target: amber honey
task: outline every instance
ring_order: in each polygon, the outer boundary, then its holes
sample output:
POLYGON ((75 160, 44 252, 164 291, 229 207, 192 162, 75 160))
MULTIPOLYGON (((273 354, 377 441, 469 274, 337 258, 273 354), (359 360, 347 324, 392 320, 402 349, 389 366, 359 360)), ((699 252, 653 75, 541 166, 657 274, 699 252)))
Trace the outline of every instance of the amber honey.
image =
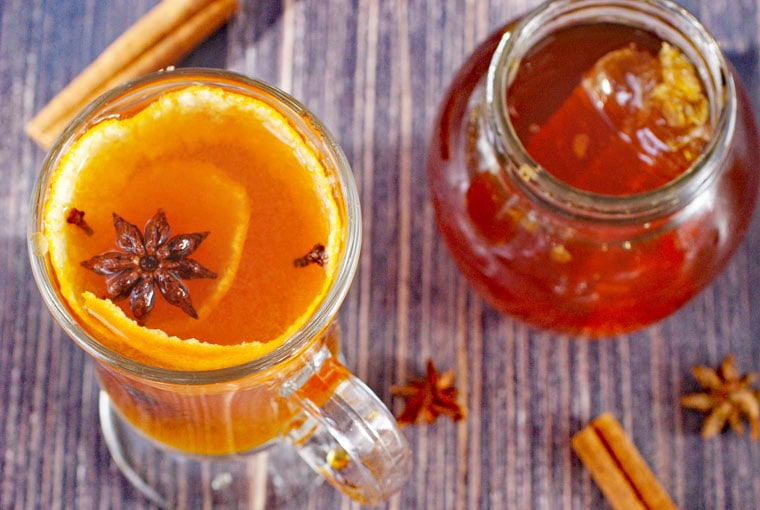
POLYGON ((686 171, 703 150, 711 134, 704 89, 693 66, 678 49, 647 32, 616 24, 600 23, 561 30, 526 56, 508 92, 511 124, 532 158, 550 173, 572 187, 603 195, 632 195, 660 188, 686 171), (545 83, 563 84, 546 88, 545 83))
MULTIPOLYGON (((548 18, 535 25, 546 27, 546 34, 512 61, 505 48, 517 48, 523 35, 518 24, 509 25, 479 46, 456 75, 443 102, 433 134, 428 162, 429 183, 440 231, 462 273, 493 307, 538 327, 591 337, 610 336, 644 327, 673 313, 715 277, 741 240, 750 220, 757 191, 757 130, 741 83, 736 86, 737 109, 732 104, 716 105, 721 97, 721 76, 707 84, 707 63, 689 60, 709 108, 703 126, 690 133, 689 143, 680 144, 684 131, 663 134, 663 117, 671 112, 636 109, 642 90, 653 86, 650 74, 664 47, 674 49, 682 58, 699 58, 700 41, 665 39, 658 20, 621 22, 634 9, 669 9, 621 1, 624 9, 587 0, 581 3, 559 2, 544 8, 548 18), (584 81, 595 79, 600 60, 608 65, 600 82, 613 92, 605 103, 581 89, 584 81), (512 41, 497 49, 502 33, 511 32, 512 41), (584 13, 567 23, 563 9, 584 13), (637 83, 621 93, 614 80, 637 83), (735 115, 735 128, 727 129, 722 119, 735 115), (593 21, 584 21, 585 11, 593 21)), ((673 23, 697 23, 690 17, 673 23)))

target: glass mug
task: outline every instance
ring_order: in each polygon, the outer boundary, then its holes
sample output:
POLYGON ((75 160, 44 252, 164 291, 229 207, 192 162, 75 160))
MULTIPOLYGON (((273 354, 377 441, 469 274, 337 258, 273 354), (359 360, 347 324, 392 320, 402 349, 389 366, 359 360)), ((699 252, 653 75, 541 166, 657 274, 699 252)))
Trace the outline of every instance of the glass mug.
MULTIPOLYGON (((642 328, 674 312, 713 280, 740 244, 750 223, 757 196, 760 161, 758 134, 750 101, 714 39, 694 17, 672 2, 656 0, 559 0, 546 3, 497 32, 479 46, 455 76, 442 103, 433 132, 428 159, 428 182, 439 229, 458 267, 481 296, 495 308, 535 327, 586 337, 612 336, 642 328), (664 40, 677 48, 692 62, 707 96, 708 124, 713 133, 701 153, 681 174, 660 185, 637 191, 596 189, 570 181, 592 171, 591 164, 571 174, 555 174, 556 168, 538 162, 553 158, 564 128, 550 119, 573 100, 582 74, 605 55, 632 42, 656 55, 664 40), (551 130, 542 140, 544 125, 551 130)), ((597 82, 607 104, 636 97, 637 91, 620 84, 612 71, 610 80, 597 82)), ((600 173, 623 175, 621 142, 610 136, 608 156, 600 173)), ((583 159, 590 146, 606 144, 587 135, 572 139, 568 156, 583 159)), ((645 149, 651 125, 634 132, 645 149)))
POLYGON ((343 152, 321 123, 293 98, 268 85, 231 72, 187 68, 148 75, 110 91, 87 107, 68 127, 49 152, 33 192, 29 229, 29 250, 34 277, 53 316, 71 338, 94 359, 101 388, 100 406, 101 428, 113 458, 127 478, 154 502, 164 507, 187 506, 201 501, 216 506, 273 508, 291 503, 324 478, 347 495, 364 504, 378 504, 397 491, 410 474, 410 449, 393 416, 373 392, 345 368, 339 359, 340 333, 335 318, 356 271, 361 239, 359 200, 350 169, 343 152), (58 278, 52 274, 50 252, 46 239, 45 213, 54 173, 74 143, 93 126, 113 118, 131 118, 163 95, 200 84, 263 102, 283 116, 329 174, 332 195, 342 218, 342 231, 333 236, 340 244, 334 274, 323 297, 298 326, 293 328, 280 344, 259 356, 230 366, 202 370, 168 368, 129 356, 103 341, 98 329, 78 318, 62 294, 58 278))

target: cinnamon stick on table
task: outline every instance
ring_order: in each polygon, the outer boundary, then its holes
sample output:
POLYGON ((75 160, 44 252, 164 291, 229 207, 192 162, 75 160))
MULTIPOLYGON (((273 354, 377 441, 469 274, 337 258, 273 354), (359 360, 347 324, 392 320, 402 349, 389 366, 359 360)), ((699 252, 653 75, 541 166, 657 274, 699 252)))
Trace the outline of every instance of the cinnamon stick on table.
POLYGON ((660 484, 639 452, 622 427, 612 414, 604 413, 594 420, 586 427, 574 435, 571 441, 572 446, 610 504, 616 510, 673 510, 677 508, 665 490, 660 484))
POLYGON ((163 0, 141 18, 101 53, 98 57, 43 108, 25 127, 27 134, 44 149, 48 149, 63 130, 84 107, 107 90, 139 76, 175 64, 192 49, 214 32, 231 17, 237 7, 237 0, 163 0))

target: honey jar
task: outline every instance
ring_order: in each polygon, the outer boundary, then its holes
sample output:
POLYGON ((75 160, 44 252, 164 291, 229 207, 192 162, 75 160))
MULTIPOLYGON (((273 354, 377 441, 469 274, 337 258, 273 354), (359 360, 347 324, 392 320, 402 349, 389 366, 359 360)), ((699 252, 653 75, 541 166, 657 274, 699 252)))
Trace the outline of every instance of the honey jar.
POLYGON ((718 276, 742 241, 750 223, 758 189, 758 132, 747 93, 715 40, 693 15, 668 0, 559 0, 546 3, 492 35, 477 48, 453 78, 434 125, 427 166, 429 188, 441 236, 462 273, 491 306, 533 326, 584 337, 607 337, 639 329, 672 314, 718 276))

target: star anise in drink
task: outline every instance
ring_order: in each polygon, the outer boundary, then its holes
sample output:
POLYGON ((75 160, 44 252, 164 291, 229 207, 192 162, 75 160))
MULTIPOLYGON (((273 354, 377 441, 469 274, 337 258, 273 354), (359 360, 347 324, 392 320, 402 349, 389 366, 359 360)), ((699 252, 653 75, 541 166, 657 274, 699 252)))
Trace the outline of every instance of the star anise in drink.
POLYGON ((682 406, 708 413, 703 426, 701 434, 705 440, 718 434, 728 425, 739 435, 744 434, 744 426, 742 418, 746 418, 750 425, 752 440, 757 441, 760 437, 760 393, 752 387, 760 376, 759 372, 751 372, 741 376, 736 368, 733 355, 729 354, 725 358, 717 370, 704 366, 692 366, 692 373, 705 391, 684 396, 680 401, 682 406))
POLYGON ((465 417, 465 410, 457 401, 458 391, 454 385, 455 376, 453 371, 448 371, 440 375, 431 359, 427 361, 425 378, 413 378, 406 386, 395 386, 391 388, 391 393, 406 400, 405 408, 397 418, 400 425, 412 424, 423 421, 430 425, 441 415, 449 416, 454 422, 459 421, 465 417))
POLYGON ((171 229, 163 211, 159 209, 157 213, 146 222, 144 234, 138 228, 113 212, 117 248, 123 251, 109 251, 82 262, 82 266, 106 277, 106 291, 109 298, 116 300, 128 297, 131 311, 138 321, 142 321, 155 306, 156 288, 170 304, 178 307, 193 318, 199 317, 192 304, 188 288, 181 280, 204 278, 216 278, 216 274, 189 257, 207 236, 209 232, 176 235, 170 238, 171 229))

